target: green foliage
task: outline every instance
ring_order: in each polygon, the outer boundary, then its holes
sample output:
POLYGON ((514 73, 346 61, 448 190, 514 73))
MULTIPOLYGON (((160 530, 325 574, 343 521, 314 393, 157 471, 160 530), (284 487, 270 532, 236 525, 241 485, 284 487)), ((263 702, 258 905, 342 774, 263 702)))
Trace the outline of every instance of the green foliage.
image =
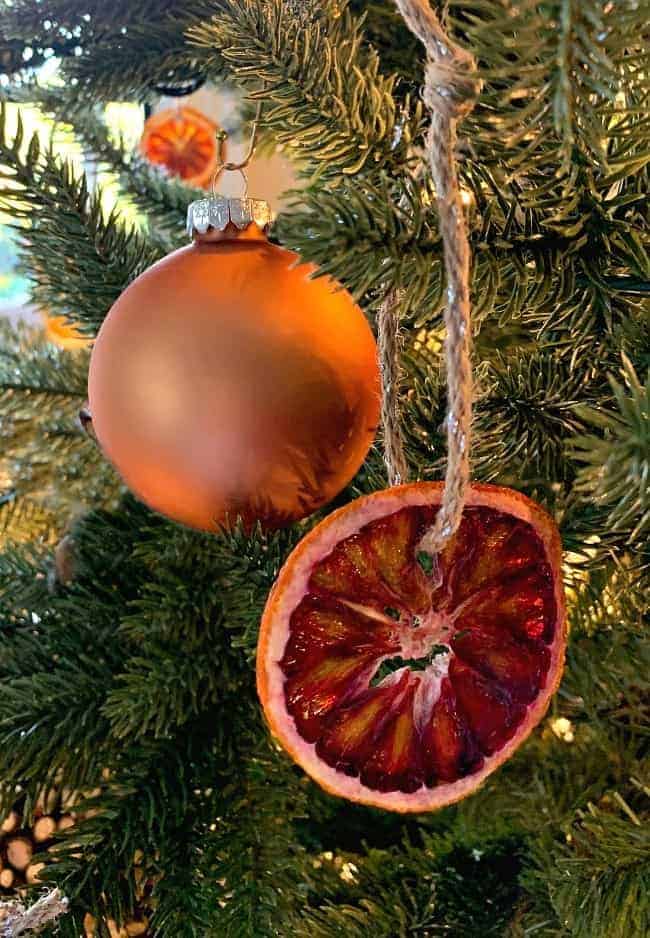
POLYGON ((132 94, 136 85, 141 93, 153 92, 156 71, 160 80, 182 79, 190 72, 196 72, 193 57, 185 52, 182 34, 188 19, 174 0, 150 0, 136 4, 121 0, 109 8, 102 0, 89 0, 81 5, 73 0, 57 0, 43 4, 19 0, 4 5, 0 41, 3 65, 11 74, 25 64, 21 53, 26 45, 24 37, 28 36, 29 59, 36 67, 53 53, 63 57, 63 67, 84 86, 85 53, 90 49, 99 53, 96 69, 101 73, 103 63, 106 99, 111 97, 109 90, 116 92, 128 87, 132 94), (102 64, 100 52, 105 50, 107 54, 102 64), (150 42, 146 42, 145 29, 149 32, 150 42), (115 56, 110 59, 111 47, 115 56))
POLYGON ((15 490, 7 490, 0 498, 0 537, 13 542, 26 542, 35 541, 39 539, 50 540, 56 528, 56 516, 37 501, 23 498, 18 498, 15 490))
POLYGON ((407 841, 393 849, 373 849, 362 859, 352 855, 330 868, 332 858, 325 855, 320 861, 322 890, 327 899, 319 908, 309 912, 297 922, 295 934, 301 938, 362 938, 370 930, 380 938, 407 938, 412 935, 423 936, 448 935, 458 938, 471 934, 490 936, 502 935, 519 894, 518 876, 521 863, 522 843, 514 839, 482 839, 473 843, 471 834, 460 849, 450 835, 425 834, 417 845, 407 841), (338 874, 339 883, 332 882, 332 873, 338 874))
POLYGON ((304 848, 296 842, 294 822, 305 813, 307 805, 307 792, 298 774, 266 740, 261 745, 250 742, 241 754, 242 764, 237 779, 232 778, 223 793, 223 812, 215 824, 207 845, 206 860, 219 880, 218 910, 214 918, 214 935, 222 935, 226 938, 243 938, 250 935, 270 935, 280 929, 293 910, 299 911, 311 889, 311 874, 304 872, 307 865, 304 848))
MULTIPOLYGON (((380 68, 387 74, 398 73, 413 89, 418 85, 418 77, 413 65, 421 59, 421 48, 418 41, 407 28, 397 9, 391 5, 380 2, 366 2, 366 0, 350 0, 349 7, 356 14, 365 16, 363 23, 365 39, 376 49, 379 55, 380 68)), ((401 87, 398 83, 395 92, 400 93, 401 87)))
POLYGON ((640 169, 648 158, 643 155, 643 115, 640 105, 648 88, 648 50, 642 39, 646 15, 639 4, 626 4, 623 11, 592 0, 580 3, 568 0, 542 5, 528 1, 514 7, 478 0, 468 3, 451 4, 451 20, 466 42, 475 51, 486 82, 479 107, 469 121, 480 134, 480 155, 492 166, 504 158, 513 166, 541 171, 550 154, 561 157, 562 170, 570 177, 575 168, 574 159, 581 153, 611 168, 634 159, 634 150, 620 147, 622 136, 636 132, 640 169))
POLYGON ((538 877, 544 881, 557 922, 569 934, 578 938, 604 938, 611 935, 640 936, 646 934, 650 925, 650 904, 648 898, 650 870, 650 840, 648 834, 648 788, 636 792, 635 801, 644 801, 643 810, 635 811, 617 791, 603 799, 602 806, 589 805, 577 813, 564 838, 537 855, 538 877))
POLYGON ((216 67, 213 50, 223 59, 230 75, 265 104, 263 122, 278 142, 289 144, 298 159, 314 177, 335 186, 341 178, 369 169, 403 166, 409 159, 409 148, 421 125, 421 108, 398 107, 393 96, 395 78, 381 75, 377 54, 362 45, 362 29, 341 4, 327 3, 314 8, 301 28, 288 12, 284 0, 219 1, 212 19, 187 31, 191 40, 208 51, 208 66, 216 67))
POLYGON ((612 377, 610 381, 619 413, 604 413, 596 408, 581 406, 581 413, 588 423, 600 430, 601 435, 591 434, 577 437, 573 442, 575 458, 584 465, 577 482, 578 488, 591 496, 596 504, 606 506, 608 521, 614 531, 622 529, 629 533, 629 539, 643 541, 650 528, 650 371, 644 387, 640 382, 630 361, 624 357, 623 372, 628 391, 612 377))
POLYGON ((0 402, 2 406, 0 472, 7 501, 4 513, 7 536, 14 540, 24 538, 25 531, 17 530, 15 522, 20 517, 31 526, 40 514, 45 530, 54 526, 51 511, 75 512, 87 500, 111 501, 117 493, 119 485, 112 471, 93 442, 82 429, 77 415, 86 398, 88 356, 86 352, 68 352, 44 343, 39 334, 22 329, 3 328, 0 332, 4 345, 0 353, 0 402))
POLYGON ((119 212, 115 208, 106 219, 102 213, 100 191, 90 194, 85 175, 76 175, 71 165, 57 158, 51 149, 44 149, 36 133, 26 142, 20 114, 14 139, 9 141, 6 130, 6 106, 0 104, 0 207, 21 223, 23 254, 33 285, 32 297, 41 308, 62 314, 88 334, 93 334, 116 299, 130 280, 160 256, 159 245, 149 243, 134 229, 127 230, 119 223, 119 212))
POLYGON ((142 159, 137 152, 130 151, 121 139, 114 139, 104 120, 97 114, 97 108, 89 107, 79 99, 76 90, 72 93, 42 88, 34 85, 19 90, 18 101, 37 102, 40 108, 59 122, 71 126, 77 137, 108 169, 117 174, 121 188, 130 196, 132 202, 145 213, 149 213, 156 229, 179 241, 186 239, 184 223, 189 203, 206 195, 203 189, 193 189, 174 177, 165 176, 161 170, 142 159))
POLYGON ((201 20, 201 10, 207 15, 213 5, 196 2, 188 12, 187 4, 174 4, 175 9, 163 12, 159 17, 150 18, 140 5, 131 4, 131 15, 135 14, 128 30, 123 33, 119 25, 120 21, 112 17, 109 26, 92 44, 91 51, 65 63, 65 70, 74 86, 90 107, 95 102, 99 93, 103 100, 120 99, 134 99, 146 101, 156 97, 167 87, 175 87, 207 78, 219 78, 221 71, 218 55, 211 58, 209 73, 202 56, 184 40, 184 31, 201 20))
POLYGON ((476 425, 477 444, 474 450, 478 473, 488 478, 510 474, 521 479, 528 473, 531 479, 548 485, 571 477, 572 469, 566 458, 564 441, 581 430, 583 425, 576 413, 576 405, 590 396, 589 374, 562 361, 553 347, 530 354, 525 352, 494 360, 485 376, 485 388, 478 401, 476 425))

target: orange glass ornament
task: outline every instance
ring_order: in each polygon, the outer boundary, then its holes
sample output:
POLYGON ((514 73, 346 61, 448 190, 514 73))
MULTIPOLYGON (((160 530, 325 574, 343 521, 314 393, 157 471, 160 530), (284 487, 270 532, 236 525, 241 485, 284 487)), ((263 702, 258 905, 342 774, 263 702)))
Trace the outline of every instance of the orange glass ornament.
POLYGON ((158 111, 146 120, 140 144, 141 151, 149 162, 165 167, 171 175, 179 177, 190 185, 201 188, 207 188, 217 166, 219 156, 216 135, 219 128, 217 124, 199 111, 189 106, 179 106, 158 111))
MULTIPOLYGON (((258 520, 268 528, 301 519, 332 499, 354 477, 372 442, 379 419, 380 387, 375 341, 364 315, 348 293, 328 277, 310 278, 317 269, 291 252, 269 243, 261 227, 241 215, 251 200, 215 200, 239 221, 202 226, 191 245, 174 252, 140 275, 117 300, 101 328, 92 353, 89 380, 89 399, 94 431, 101 446, 129 486, 149 506, 182 523, 208 531, 240 515, 248 525, 258 520)), ((194 205, 215 204, 214 198, 194 205)))

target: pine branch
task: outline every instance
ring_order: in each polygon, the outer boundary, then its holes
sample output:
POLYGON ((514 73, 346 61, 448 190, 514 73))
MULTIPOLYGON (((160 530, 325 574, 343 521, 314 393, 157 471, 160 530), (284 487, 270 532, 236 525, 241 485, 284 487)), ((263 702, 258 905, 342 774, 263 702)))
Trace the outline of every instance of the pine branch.
POLYGON ((20 395, 37 397, 41 415, 50 407, 50 416, 75 416, 79 405, 86 393, 88 356, 86 352, 71 354, 54 346, 41 343, 38 333, 30 334, 20 329, 16 330, 7 327, 2 329, 4 346, 0 351, 0 384, 3 394, 4 415, 8 417, 14 416, 19 418, 25 414, 25 398, 20 395))
MULTIPOLYGON (((119 676, 115 687, 108 695, 103 711, 110 723, 115 738, 168 737, 172 730, 183 726, 210 707, 224 701, 238 685, 228 673, 224 660, 227 650, 211 641, 212 633, 201 647, 193 649, 191 657, 179 660, 178 650, 160 644, 157 648, 150 639, 145 646, 146 656, 131 655, 123 672, 119 676), (160 696, 160 686, 167 689, 163 700, 160 696)), ((219 621, 220 632, 224 625, 219 621)))
MULTIPOLYGON (((165 87, 172 87, 220 77, 222 70, 218 55, 212 56, 209 65, 199 50, 189 45, 183 34, 189 27, 202 22, 215 11, 213 0, 198 0, 190 8, 177 0, 152 0, 145 4, 121 4, 123 17, 97 0, 92 0, 93 10, 89 22, 77 27, 80 31, 79 47, 81 54, 63 61, 62 69, 69 81, 75 85, 79 97, 91 108, 98 98, 105 100, 137 99, 142 101, 163 93, 165 87)), ((78 5, 72 4, 74 16, 83 19, 78 5)))
POLYGON ((39 540, 50 543, 54 540, 58 525, 55 514, 46 508, 37 501, 25 498, 18 498, 15 490, 9 490, 0 496, 0 539, 14 543, 25 543, 39 540))
POLYGON ((165 175, 161 169, 150 164, 140 157, 138 151, 129 151, 122 140, 115 140, 111 134, 110 129, 96 111, 78 100, 77 94, 63 93, 33 85, 18 92, 18 100, 25 103, 33 102, 59 122, 71 125, 77 138, 104 164, 118 176, 120 187, 142 211, 149 214, 156 228, 180 239, 185 237, 184 223, 188 205, 193 200, 205 197, 205 190, 193 189, 178 179, 165 175))
POLYGON ((229 938, 247 938, 251 935, 270 935, 274 932, 293 934, 291 914, 302 908, 311 886, 311 865, 296 837, 296 823, 306 810, 306 790, 290 763, 265 740, 240 748, 240 764, 236 787, 224 789, 219 806, 219 818, 207 843, 203 870, 219 883, 219 894, 213 921, 213 934, 229 938))
POLYGON ((562 364, 553 348, 532 354, 522 353, 498 360, 488 368, 483 391, 477 402, 474 457, 480 477, 493 478, 496 474, 529 481, 545 480, 550 485, 554 481, 563 481, 572 477, 572 469, 566 458, 566 441, 585 427, 576 414, 576 406, 589 392, 593 377, 586 372, 562 364))
MULTIPOLYGON (((47 568, 44 558, 44 549, 42 544, 29 543, 25 544, 7 540, 3 545, 3 550, 0 554, 0 633, 12 634, 16 627, 24 624, 33 625, 29 612, 30 608, 43 612, 47 607, 49 596, 49 580, 47 568)), ((8 647, 3 649, 2 669, 11 670, 12 652, 8 647)), ((14 672, 19 675, 22 673, 19 668, 14 672)))
MULTIPOLYGON (((364 33, 367 39, 378 52, 381 70, 386 74, 398 73, 409 91, 414 92, 420 84, 421 48, 419 42, 408 29, 397 9, 390 3, 361 0, 350 0, 350 10, 358 16, 364 16, 364 33)), ((397 96, 402 94, 401 83, 396 86, 397 96)))
POLYGON ((107 219, 103 217, 100 192, 90 195, 85 176, 76 176, 71 165, 58 159, 51 150, 43 151, 37 134, 32 135, 23 157, 24 130, 20 114, 14 140, 8 140, 6 129, 6 108, 4 102, 0 108, 0 157, 5 166, 0 173, 0 206, 18 219, 31 221, 31 227, 21 227, 23 256, 28 261, 34 301, 44 309, 56 309, 87 334, 92 334, 98 327, 111 305, 130 281, 160 256, 160 247, 148 244, 134 229, 125 230, 119 222, 119 210, 114 208, 107 219))
POLYGON ((323 882, 319 884, 324 901, 314 910, 308 909, 297 922, 295 934, 301 938, 363 938, 370 930, 380 938, 393 938, 397 935, 435 935, 439 934, 501 936, 519 892, 517 880, 521 863, 522 844, 514 838, 475 838, 469 832, 460 848, 449 833, 440 835, 422 832, 415 843, 405 842, 395 849, 371 850, 366 855, 360 854, 335 857, 323 855, 319 862, 323 882))
MULTIPOLYGON (((506 187, 486 169, 466 162, 463 173, 471 203, 468 212, 473 258, 472 280, 473 322, 477 328, 489 320, 502 331, 505 324, 520 318, 523 327, 575 351, 576 343, 583 354, 593 359, 594 341, 602 336, 603 354, 611 343, 611 334, 632 317, 640 317, 640 299, 613 295, 607 281, 610 271, 634 271, 639 262, 621 240, 623 228, 630 243, 636 247, 643 230, 633 201, 621 203, 622 198, 593 196, 565 217, 559 217, 556 206, 549 206, 512 185, 506 187), (580 232, 574 232, 578 217, 580 232)), ((279 239, 344 284, 356 298, 370 304, 391 285, 401 290, 402 318, 417 327, 435 322, 441 311, 444 286, 437 221, 431 205, 435 199, 428 180, 393 180, 381 174, 376 182, 360 179, 340 182, 336 189, 323 191, 319 185, 296 194, 296 204, 275 223, 279 239)))
POLYGON ((0 468, 6 479, 6 485, 13 491, 17 512, 77 511, 80 505, 96 499, 109 503, 119 490, 120 483, 96 446, 83 431, 78 420, 78 412, 86 397, 88 355, 85 351, 69 352, 44 343, 38 333, 22 330, 14 331, 8 327, 1 330, 6 345, 0 354, 0 402, 3 412, 0 434, 2 453, 0 468))
POLYGON ((610 377, 610 381, 619 414, 604 412, 593 407, 576 406, 577 413, 586 423, 599 429, 599 434, 582 435, 573 441, 571 452, 574 459, 582 465, 576 484, 583 497, 593 499, 596 505, 607 507, 609 524, 614 531, 626 531, 630 540, 643 542, 644 536, 650 528, 650 503, 648 483, 650 476, 650 375, 643 387, 631 363, 624 356, 622 369, 626 388, 610 377))
POLYGON ((565 564, 565 583, 569 600, 569 614, 574 636, 577 632, 589 634, 620 629, 620 622, 641 631, 642 618, 650 612, 650 599, 647 564, 643 557, 632 557, 619 551, 612 557, 614 552, 604 539, 582 537, 582 554, 567 550, 565 564))
POLYGON ((47 6, 39 2, 34 3, 29 0, 12 0, 4 14, 4 21, 7 34, 22 37, 29 41, 34 41, 39 37, 45 44, 53 34, 79 33, 84 27, 92 32, 111 26, 117 21, 128 25, 131 21, 131 17, 138 19, 146 16, 152 18, 158 17, 179 6, 178 0, 142 0, 136 11, 128 0, 116 0, 109 12, 102 0, 85 0, 82 7, 74 0, 47 0, 47 6), (46 13, 47 20, 43 21, 46 13))
POLYGON ((115 33, 104 36, 85 56, 67 62, 65 70, 71 81, 76 83, 80 94, 90 107, 99 96, 104 100, 124 99, 144 102, 165 93, 164 89, 207 79, 218 81, 223 76, 216 55, 209 62, 184 40, 184 30, 198 21, 193 11, 189 16, 186 9, 173 17, 132 27, 127 34, 115 33))
MULTIPOLYGON (((0 721, 0 767, 4 780, 15 784, 36 782, 41 787, 55 784, 57 779, 63 776, 71 787, 83 786, 96 777, 101 767, 102 744, 107 732, 98 712, 98 698, 110 677, 111 669, 105 657, 99 658, 94 651, 97 640, 108 636, 95 619, 95 635, 88 635, 89 629, 69 619, 63 629, 57 616, 48 615, 17 627, 11 639, 11 647, 4 651, 0 684, 3 701, 3 712, 0 721), (17 674, 22 662, 22 669, 28 664, 29 674, 17 674)), ((97 607, 90 593, 86 598, 88 615, 92 616, 97 607)))
POLYGON ((70 586, 53 589, 51 554, 33 547, 11 548, 0 557, 0 608, 6 629, 0 661, 0 682, 3 706, 0 722, 0 772, 5 782, 21 783, 36 780, 42 786, 55 781, 60 772, 71 787, 93 786, 109 741, 108 725, 101 714, 101 706, 124 659, 124 650, 117 638, 116 627, 141 573, 141 568, 130 560, 134 518, 141 522, 141 510, 115 517, 102 513, 86 517, 74 531, 78 554, 74 579, 70 586))
POLYGON ((317 9, 306 24, 291 20, 292 10, 285 0, 224 0, 218 3, 211 21, 188 29, 188 38, 207 54, 208 68, 223 60, 231 77, 244 87, 252 99, 262 99, 266 105, 263 116, 264 127, 273 133, 277 141, 290 146, 307 171, 333 187, 345 176, 373 173, 384 168, 404 168, 410 161, 409 148, 422 129, 422 113, 420 105, 397 107, 393 94, 396 78, 381 75, 377 54, 363 46, 361 27, 343 6, 327 4, 317 9))
POLYGON ((591 805, 579 812, 563 843, 557 842, 550 851, 547 843, 538 852, 539 874, 543 879, 558 920, 576 938, 605 938, 612 935, 643 935, 650 924, 650 909, 647 886, 650 857, 650 840, 648 834, 647 795, 643 813, 632 810, 619 793, 618 797, 611 808, 591 805))
POLYGON ((564 700, 563 710, 571 720, 584 722, 593 731, 600 731, 602 735, 627 740, 630 746, 636 747, 642 759, 642 737, 650 715, 648 703, 650 654, 643 640, 643 618, 639 614, 635 623, 634 618, 623 626, 618 621, 616 630, 602 630, 591 637, 577 639, 571 648, 562 693, 564 700))
MULTIPOLYGON (((629 122, 625 132, 634 134, 640 142, 646 130, 638 101, 648 90, 648 51, 642 40, 646 16, 636 4, 626 4, 623 9, 605 7, 596 0, 581 3, 565 0, 543 7, 529 0, 513 8, 481 0, 452 5, 452 22, 476 54, 486 84, 480 102, 464 129, 476 150, 476 155, 491 166, 506 162, 510 170, 554 164, 570 176, 569 160, 582 153, 606 166, 614 156, 603 144, 622 120, 629 122)), ((625 160, 631 164, 634 154, 628 153, 625 160)))
MULTIPOLYGON (((74 805, 79 817, 76 826, 66 833, 47 868, 45 880, 58 884, 71 901, 72 914, 65 922, 61 932, 64 938, 77 938, 87 911, 99 919, 110 918, 121 925, 130 918, 137 903, 139 870, 135 859, 144 853, 143 865, 150 870, 154 880, 160 879, 161 869, 152 844, 160 844, 165 851, 165 859, 169 860, 169 845, 175 841, 180 847, 174 862, 182 862, 184 844, 191 839, 199 821, 197 797, 192 795, 192 776, 187 770, 188 761, 197 755, 190 740, 174 739, 154 746, 124 747, 121 752, 108 754, 95 793, 74 805)), ((192 930, 200 916, 200 909, 188 909, 188 921, 179 935, 200 935, 200 931, 192 930)))
POLYGON ((78 97, 83 97, 90 107, 100 97, 117 100, 136 97, 142 100, 158 92, 156 87, 173 86, 206 78, 196 49, 190 49, 182 34, 190 24, 201 21, 213 7, 202 2, 194 4, 191 12, 179 0, 150 0, 136 4, 120 0, 109 9, 101 0, 90 0, 82 5, 68 0, 47 0, 47 4, 30 0, 16 0, 4 14, 0 42, 0 67, 29 76, 29 71, 19 68, 27 59, 30 66, 37 67, 53 53, 62 59, 60 67, 68 82, 75 85, 78 97))
POLYGON ((160 229, 171 237, 174 243, 187 241, 185 226, 188 205, 194 200, 205 197, 205 190, 193 188, 179 180, 169 176, 139 157, 137 153, 128 153, 122 142, 115 144, 109 138, 105 124, 90 112, 74 115, 73 122, 75 133, 109 169, 117 174, 122 191, 127 194, 138 208, 149 215, 156 229, 160 229))
MULTIPOLYGON (((636 317, 631 317, 621 322, 618 334, 616 348, 620 348, 630 361, 637 372, 643 374, 650 370, 650 316, 642 310, 640 315, 636 317)), ((618 367, 619 362, 617 360, 611 367, 618 367)))

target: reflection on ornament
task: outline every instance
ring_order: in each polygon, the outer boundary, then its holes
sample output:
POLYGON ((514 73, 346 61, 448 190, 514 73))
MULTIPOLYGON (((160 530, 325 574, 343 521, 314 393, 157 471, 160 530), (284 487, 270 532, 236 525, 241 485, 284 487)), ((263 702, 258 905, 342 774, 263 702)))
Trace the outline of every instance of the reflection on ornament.
POLYGON ((248 525, 257 521, 274 528, 306 516, 333 498, 354 476, 372 443, 379 416, 379 377, 374 338, 364 315, 345 290, 325 276, 314 279, 315 266, 300 263, 297 255, 272 244, 252 217, 263 218, 258 202, 217 199, 207 218, 223 218, 223 223, 206 223, 204 234, 196 230, 194 243, 169 255, 135 280, 116 302, 102 326, 92 354, 89 379, 90 413, 99 443, 132 490, 155 510, 193 527, 212 530, 240 514, 248 525))
POLYGON ((177 106, 155 113, 146 120, 140 144, 140 150, 150 163, 163 167, 173 176, 179 177, 191 186, 207 188, 217 167, 218 157, 216 134, 219 128, 215 122, 191 106, 177 106))

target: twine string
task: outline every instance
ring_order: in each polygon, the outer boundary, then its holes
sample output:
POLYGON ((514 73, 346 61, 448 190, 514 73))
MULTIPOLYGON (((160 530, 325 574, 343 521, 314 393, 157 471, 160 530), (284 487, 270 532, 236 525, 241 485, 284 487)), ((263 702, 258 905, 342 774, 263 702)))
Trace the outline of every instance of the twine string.
POLYGON ((408 480, 408 469, 401 430, 399 402, 399 381, 400 373, 398 331, 398 316, 399 298, 398 291, 390 291, 385 298, 380 307, 377 320, 378 348, 382 387, 381 416, 384 438, 384 459, 387 469, 389 485, 398 485, 408 480))
MULTIPOLYGON (((408 27, 424 44, 428 54, 423 98, 432 116, 427 141, 427 152, 436 193, 447 281, 447 300, 444 313, 448 408, 446 420, 447 446, 447 463, 441 507, 434 524, 425 534, 419 548, 431 554, 438 553, 459 526, 470 476, 469 456, 472 407, 471 342, 469 285, 470 253, 454 156, 457 122, 472 110, 480 89, 473 56, 450 40, 427 0, 396 0, 397 6, 408 27)), ((399 420, 397 385, 399 349, 397 339, 398 297, 393 290, 382 305, 378 319, 380 362, 384 382, 382 414, 386 465, 390 484, 406 479, 406 464, 399 420)))

